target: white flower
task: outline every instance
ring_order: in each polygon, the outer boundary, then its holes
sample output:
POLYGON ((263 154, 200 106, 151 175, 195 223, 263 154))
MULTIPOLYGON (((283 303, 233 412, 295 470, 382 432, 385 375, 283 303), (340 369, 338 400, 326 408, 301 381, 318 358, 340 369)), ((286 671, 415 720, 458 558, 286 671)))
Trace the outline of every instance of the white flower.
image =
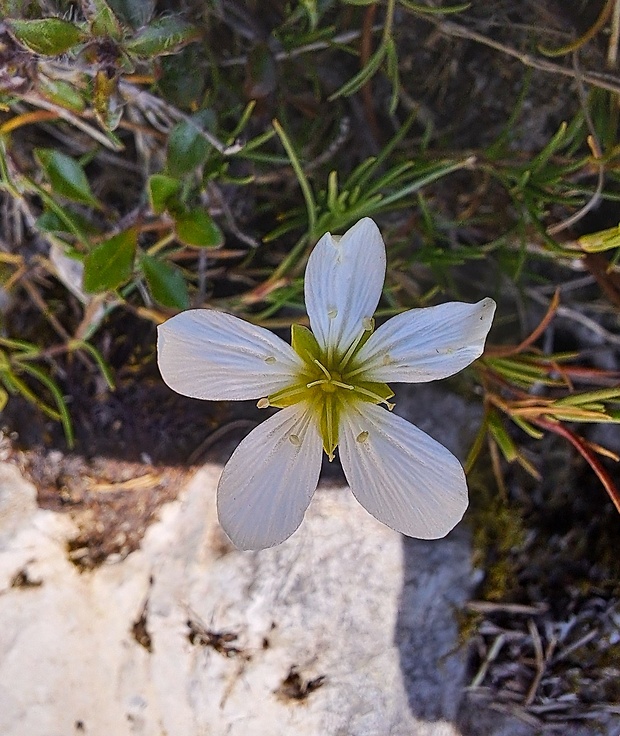
POLYGON ((496 305, 489 297, 475 304, 455 302, 398 314, 374 331, 373 315, 381 295, 386 269, 386 249, 375 222, 365 217, 340 238, 325 234, 312 250, 305 274, 305 299, 312 331, 294 324, 291 347, 267 330, 224 313, 210 310, 190 310, 177 315, 158 328, 158 362, 164 380, 172 389, 186 396, 210 400, 259 399, 258 407, 274 406, 282 409, 251 432, 238 446, 223 471, 218 488, 218 514, 221 525, 234 544, 241 549, 261 549, 281 543, 298 528, 318 483, 323 448, 332 460, 336 445, 348 483, 358 501, 375 517, 395 530, 425 540, 445 536, 461 519, 468 505, 465 474, 457 458, 439 443, 394 413, 388 400, 393 394, 386 382, 425 382, 447 377, 463 369, 482 354, 496 305))

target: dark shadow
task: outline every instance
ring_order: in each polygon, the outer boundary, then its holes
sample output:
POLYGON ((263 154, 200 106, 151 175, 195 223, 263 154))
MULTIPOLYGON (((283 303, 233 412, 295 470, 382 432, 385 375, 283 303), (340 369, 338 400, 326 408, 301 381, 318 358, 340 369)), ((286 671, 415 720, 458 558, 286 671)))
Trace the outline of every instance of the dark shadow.
POLYGON ((471 574, 469 558, 469 537, 466 529, 460 526, 445 539, 438 542, 403 538, 404 570, 403 586, 395 631, 395 642, 399 650, 400 664, 410 709, 417 718, 429 721, 445 720, 454 722, 457 716, 466 670, 466 652, 455 645, 459 640, 457 613, 468 598, 471 586, 471 574))

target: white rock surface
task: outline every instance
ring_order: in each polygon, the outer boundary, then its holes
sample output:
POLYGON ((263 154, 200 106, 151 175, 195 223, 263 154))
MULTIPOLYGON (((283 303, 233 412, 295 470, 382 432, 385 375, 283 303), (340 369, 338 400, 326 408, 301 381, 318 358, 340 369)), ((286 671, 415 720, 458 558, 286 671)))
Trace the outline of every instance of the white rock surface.
POLYGON ((266 735, 453 736, 459 732, 450 723, 456 710, 463 662, 453 651, 456 631, 451 607, 468 573, 467 544, 462 534, 446 542, 460 559, 446 578, 423 562, 431 548, 421 543, 419 570, 410 572, 407 612, 399 614, 403 592, 404 557, 401 537, 378 523, 359 507, 347 489, 320 490, 300 531, 279 548, 257 553, 234 552, 227 544, 215 521, 214 490, 220 470, 207 466, 195 475, 177 500, 162 510, 161 519, 150 527, 141 548, 122 561, 82 573, 67 559, 66 542, 75 532, 67 517, 36 508, 34 490, 11 465, 0 465, 0 733, 5 736, 62 736, 84 733, 91 736, 266 735), (239 637, 217 648, 189 640, 188 618, 212 632, 231 632, 239 637), (323 675, 323 684, 300 700, 282 695, 282 685, 294 667, 302 685, 323 675), (405 688, 425 682, 420 694, 429 716, 415 717, 405 688), (143 614, 151 642, 151 653, 137 641, 132 629, 143 614), (19 572, 37 585, 10 587, 19 572), (413 666, 403 678, 403 658, 413 666), (421 648, 406 655, 403 645, 421 648), (435 638, 438 621, 444 641, 435 638), (436 660, 447 655, 438 671, 436 660))

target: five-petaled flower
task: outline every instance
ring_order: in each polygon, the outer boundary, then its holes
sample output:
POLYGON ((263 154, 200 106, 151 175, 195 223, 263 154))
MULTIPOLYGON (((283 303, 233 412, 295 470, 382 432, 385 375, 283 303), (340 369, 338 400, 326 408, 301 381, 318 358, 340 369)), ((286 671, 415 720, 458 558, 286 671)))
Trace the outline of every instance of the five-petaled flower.
POLYGON ((332 460, 337 445, 344 472, 355 498, 378 520, 409 536, 427 539, 443 537, 461 520, 468 504, 465 474, 457 458, 434 439, 391 411, 393 394, 386 382, 424 382, 444 378, 458 372, 481 355, 496 305, 489 297, 475 304, 455 302, 408 311, 393 317, 374 331, 373 316, 382 292, 386 268, 386 250, 375 222, 365 217, 341 237, 324 234, 311 253, 305 274, 305 299, 311 330, 293 324, 291 347, 267 330, 220 311, 196 309, 177 314, 159 327, 158 360, 163 379, 172 389, 187 396, 215 401, 258 399, 259 408, 276 407, 282 409, 252 431, 238 446, 225 467, 219 481, 217 505, 220 523, 234 544, 243 549, 261 549, 281 543, 298 528, 318 483, 323 449, 332 460))

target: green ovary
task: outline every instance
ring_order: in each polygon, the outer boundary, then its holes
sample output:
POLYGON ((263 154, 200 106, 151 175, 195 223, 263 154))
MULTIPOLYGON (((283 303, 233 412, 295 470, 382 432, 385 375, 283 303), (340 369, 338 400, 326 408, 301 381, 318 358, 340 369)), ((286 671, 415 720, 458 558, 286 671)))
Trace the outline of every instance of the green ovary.
POLYGON ((330 460, 334 458, 334 451, 337 445, 340 420, 344 408, 354 402, 365 401, 375 404, 385 403, 390 409, 394 407, 386 400, 393 396, 391 389, 385 384, 360 380, 363 373, 355 360, 356 354, 365 340, 362 336, 356 345, 341 355, 330 355, 328 351, 322 351, 312 333, 304 327, 294 325, 292 331, 292 347, 303 360, 304 366, 297 378, 290 386, 268 397, 267 402, 259 401, 259 405, 283 408, 304 401, 316 418, 324 449, 330 460))

